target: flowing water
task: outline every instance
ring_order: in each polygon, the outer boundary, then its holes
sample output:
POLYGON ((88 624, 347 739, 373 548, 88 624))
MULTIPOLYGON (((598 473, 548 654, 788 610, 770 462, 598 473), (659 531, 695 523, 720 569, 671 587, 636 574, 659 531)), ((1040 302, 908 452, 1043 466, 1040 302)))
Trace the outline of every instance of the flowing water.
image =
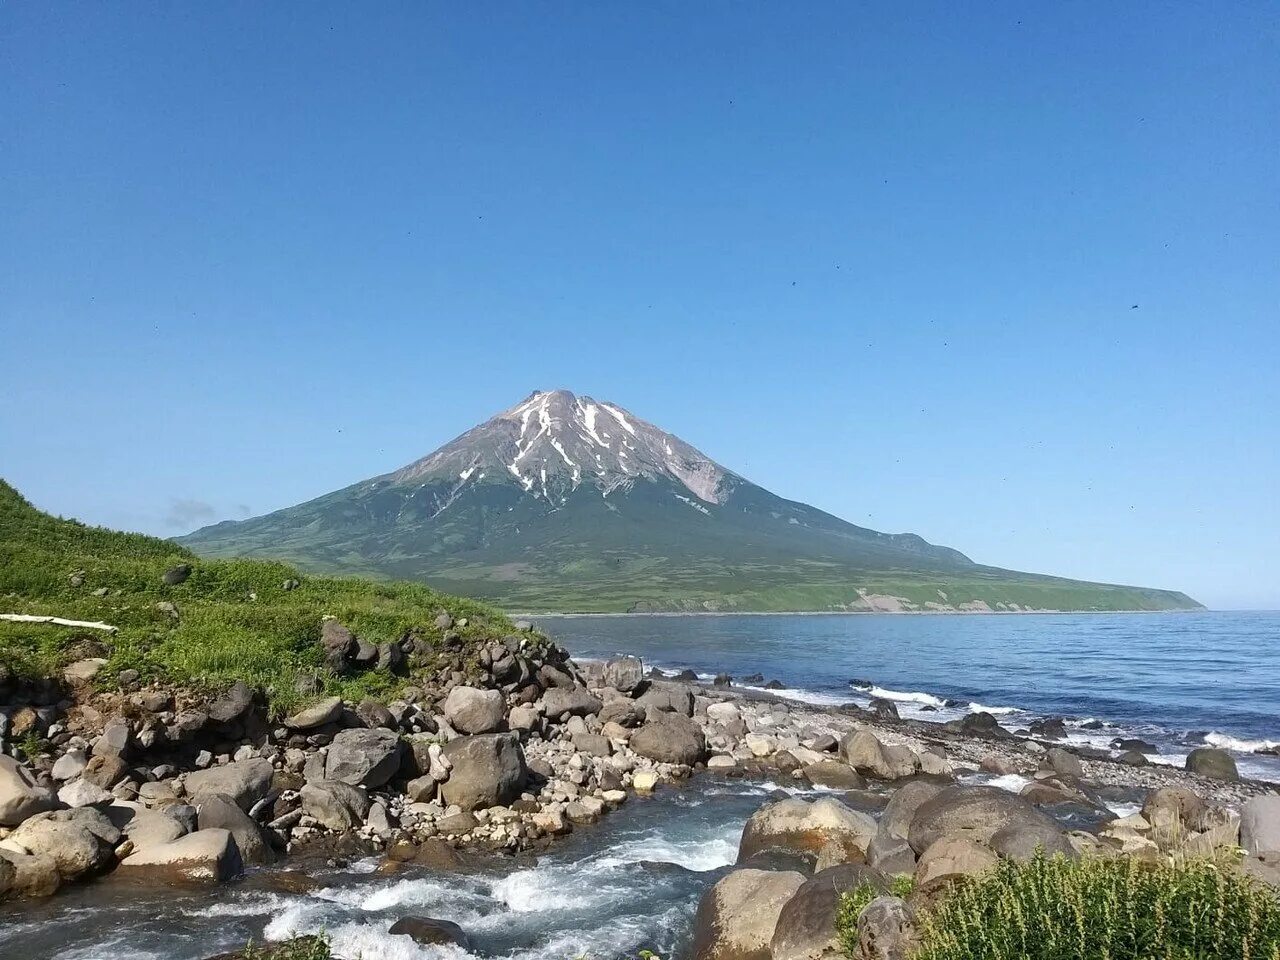
MULTIPOLYGON (((336 955, 356 960, 471 960, 476 957, 510 960, 619 960, 649 948, 664 958, 685 957, 697 899, 734 859, 743 823, 778 786, 704 778, 687 789, 666 788, 650 799, 635 798, 594 826, 581 828, 542 857, 500 861, 472 873, 444 874, 419 868, 388 877, 374 873, 375 860, 314 872, 312 889, 290 893, 275 871, 259 871, 234 884, 208 889, 143 890, 109 877, 42 902, 0 906, 0 959, 11 960, 196 960, 246 944, 323 931, 331 936, 336 955), (426 916, 458 922, 473 940, 473 954, 451 947, 423 947, 386 931, 403 916, 426 916)), ((539 624, 577 655, 589 658, 634 651, 655 664, 702 673, 760 674, 783 682, 788 696, 815 702, 866 702, 872 695, 889 696, 906 716, 941 720, 980 708, 993 710, 1011 728, 1048 714, 1073 717, 1072 738, 1105 745, 1115 736, 1141 735, 1160 743, 1164 761, 1178 763, 1192 745, 1208 741, 1234 746, 1244 772, 1280 780, 1279 759, 1250 751, 1280 737, 1279 614, 1182 614, 1140 616, 804 616, 545 618, 539 624), (1091 718, 1109 725, 1092 730, 1091 718)), ((1108 797, 1118 815, 1136 810, 1141 791, 1108 797)), ((1023 779, 975 777, 1017 792, 1023 779)))
POLYGON ((577 656, 597 658, 628 651, 664 668, 691 669, 706 678, 723 671, 738 677, 759 674, 784 684, 780 694, 819 703, 867 702, 875 695, 895 701, 902 717, 944 721, 981 708, 997 715, 1003 725, 1015 730, 1042 716, 1066 717, 1073 741, 1104 747, 1117 737, 1140 737, 1161 747, 1153 761, 1181 765, 1192 748, 1206 744, 1231 749, 1244 776, 1280 781, 1280 757, 1263 752, 1280 750, 1280 612, 1195 612, 1163 614, 1017 615, 830 615, 558 617, 539 618, 538 624, 577 656))

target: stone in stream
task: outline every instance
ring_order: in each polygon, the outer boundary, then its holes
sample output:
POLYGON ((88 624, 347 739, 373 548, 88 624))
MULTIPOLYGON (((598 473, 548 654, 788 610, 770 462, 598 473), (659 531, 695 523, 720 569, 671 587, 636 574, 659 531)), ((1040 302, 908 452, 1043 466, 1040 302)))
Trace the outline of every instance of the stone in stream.
POLYGON ((119 872, 124 876, 135 876, 153 880, 220 882, 239 876, 243 871, 240 853, 231 832, 220 829, 208 829, 189 834, 171 842, 153 845, 133 852, 120 863, 119 872))
POLYGON ((746 824, 740 842, 738 858, 740 862, 772 848, 816 854, 831 843, 843 849, 845 862, 863 862, 867 848, 877 831, 877 825, 871 817, 852 810, 832 798, 822 798, 811 803, 799 798, 789 798, 765 806, 756 811, 746 824))
POLYGON ((244 863, 249 864, 261 864, 274 862, 275 855, 261 827, 232 800, 222 796, 215 795, 205 797, 199 806, 198 819, 198 830, 223 829, 231 833, 244 863))
POLYGON ((431 918, 411 917, 400 918, 391 927, 387 933, 394 936, 406 935, 419 945, 450 945, 459 947, 463 950, 469 952, 473 949, 467 935, 459 925, 450 921, 431 918))
POLYGON ((32 855, 48 857, 56 864, 60 878, 64 881, 72 881, 104 870, 114 860, 113 851, 121 836, 120 831, 101 813, 90 808, 39 813, 28 819, 10 835, 9 840, 32 855))
POLYGON ((694 922, 692 957, 696 960, 770 960, 770 947, 781 910, 806 880, 800 873, 736 868, 722 878, 701 899, 694 922))

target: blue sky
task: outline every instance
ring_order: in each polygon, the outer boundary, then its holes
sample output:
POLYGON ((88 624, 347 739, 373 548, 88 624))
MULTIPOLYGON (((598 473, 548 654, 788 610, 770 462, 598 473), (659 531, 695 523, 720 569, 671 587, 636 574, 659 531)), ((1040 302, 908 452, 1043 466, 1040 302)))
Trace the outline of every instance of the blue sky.
POLYGON ((51 511, 162 534, 287 505, 407 463, 537 388, 563 387, 620 403, 770 489, 880 530, 917 532, 990 564, 1185 590, 1215 607, 1280 606, 1280 322, 1280 11, 1266 3, 669 4, 9 4, 0 9, 0 319, 6 351, 0 419, 0 474, 51 511))

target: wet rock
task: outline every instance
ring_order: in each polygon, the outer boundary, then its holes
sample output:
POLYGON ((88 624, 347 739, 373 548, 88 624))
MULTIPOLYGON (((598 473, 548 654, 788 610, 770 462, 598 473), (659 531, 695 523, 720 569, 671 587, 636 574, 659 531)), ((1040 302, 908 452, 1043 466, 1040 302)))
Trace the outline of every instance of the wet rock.
POLYGON ((1012 735, 1000 726, 996 718, 990 713, 983 711, 978 711, 967 715, 958 721, 957 726, 959 732, 972 736, 992 738, 1008 738, 1012 735))
POLYGON ((694 922, 693 960, 771 960, 771 943, 781 910, 805 881, 800 873, 738 869, 729 873, 714 885, 701 899, 694 922))
POLYGON ((243 866, 238 848, 231 833, 220 829, 208 829, 189 834, 171 842, 152 845, 135 851, 121 862, 119 871, 122 875, 144 877, 148 879, 177 881, 220 882, 232 879, 243 872, 243 866))
POLYGON ((876 822, 864 813, 855 812, 832 798, 822 798, 811 803, 799 798, 789 798, 761 807, 748 821, 741 837, 738 857, 739 863, 760 852, 773 848, 817 853, 831 843, 843 849, 845 862, 863 862, 867 848, 877 831, 876 822))
POLYGON ((8 886, 7 894, 11 897, 37 898, 50 896, 57 892, 63 882, 56 863, 53 858, 45 855, 29 855, 6 849, 0 848, 0 860, 7 864, 8 886))
POLYGON ((897 707, 893 702, 883 698, 872 698, 868 706, 869 711, 874 718, 880 720, 899 720, 899 713, 897 707))
POLYGON ((459 925, 450 921, 429 918, 411 917, 403 917, 395 922, 387 932, 394 936, 407 936, 420 945, 453 945, 469 952, 473 949, 469 938, 459 925))

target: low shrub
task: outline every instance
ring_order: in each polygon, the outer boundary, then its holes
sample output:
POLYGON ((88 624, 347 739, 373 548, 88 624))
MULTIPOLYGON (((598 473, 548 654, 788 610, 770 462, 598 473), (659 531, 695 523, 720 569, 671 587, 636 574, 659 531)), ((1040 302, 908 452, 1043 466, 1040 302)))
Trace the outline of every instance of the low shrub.
POLYGON ((963 883, 922 918, 920 960, 1208 960, 1280 960, 1280 899, 1274 891, 1229 868, 1207 861, 1190 861, 1176 865, 1148 865, 1129 858, 1072 860, 1039 856, 1026 863, 1003 861, 987 875, 963 883))

